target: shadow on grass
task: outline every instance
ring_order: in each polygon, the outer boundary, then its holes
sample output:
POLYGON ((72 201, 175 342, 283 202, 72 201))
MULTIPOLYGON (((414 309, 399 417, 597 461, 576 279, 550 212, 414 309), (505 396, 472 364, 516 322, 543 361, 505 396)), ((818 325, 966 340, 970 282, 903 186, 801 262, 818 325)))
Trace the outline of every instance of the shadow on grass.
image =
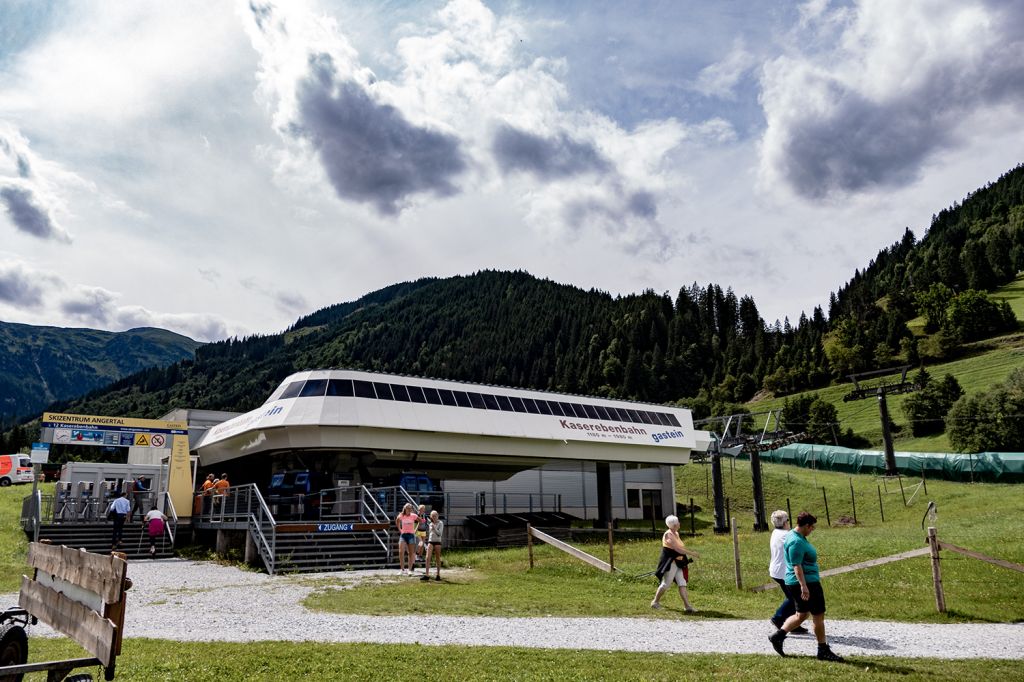
MULTIPOLYGON (((988 623, 1005 623, 1006 621, 997 619, 987 618, 971 613, 961 611, 954 609, 947 609, 946 616, 950 618, 952 623, 957 623, 957 619, 965 623, 979 622, 988 623)), ((1024 622, 1024 620, 1013 621, 1016 622, 1024 622)))

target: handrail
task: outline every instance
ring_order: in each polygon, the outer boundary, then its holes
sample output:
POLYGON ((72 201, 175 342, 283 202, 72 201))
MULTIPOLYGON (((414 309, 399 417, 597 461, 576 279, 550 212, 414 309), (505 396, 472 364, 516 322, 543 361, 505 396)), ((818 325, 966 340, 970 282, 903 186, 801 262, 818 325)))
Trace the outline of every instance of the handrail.
POLYGON ((276 560, 276 521, 258 488, 255 484, 249 484, 251 491, 255 496, 258 506, 254 513, 250 513, 250 528, 257 543, 257 549, 263 557, 269 574, 274 576, 276 560), (264 530, 264 525, 269 526, 269 541, 264 530))
POLYGON ((171 547, 174 547, 176 530, 178 521, 178 517, 172 500, 168 490, 164 492, 166 508, 169 510, 170 514, 165 514, 168 518, 169 522, 167 526, 168 533, 170 540, 171 547))
MULTIPOLYGON (((362 493, 362 506, 370 511, 375 522, 390 522, 389 517, 369 489, 361 485, 362 493)), ((392 558, 391 540, 390 531, 386 530, 380 531, 374 530, 372 533, 375 539, 385 551, 389 564, 392 558), (384 539, 380 538, 383 533, 384 539)))

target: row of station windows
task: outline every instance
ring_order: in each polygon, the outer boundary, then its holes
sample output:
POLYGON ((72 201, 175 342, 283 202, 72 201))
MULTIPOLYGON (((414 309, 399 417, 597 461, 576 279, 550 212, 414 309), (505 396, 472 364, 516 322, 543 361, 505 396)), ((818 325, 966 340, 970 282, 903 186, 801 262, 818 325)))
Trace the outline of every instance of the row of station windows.
POLYGON ((366 398, 521 413, 677 427, 682 427, 675 414, 635 409, 474 392, 431 387, 347 379, 312 379, 290 383, 278 399, 333 396, 366 398))

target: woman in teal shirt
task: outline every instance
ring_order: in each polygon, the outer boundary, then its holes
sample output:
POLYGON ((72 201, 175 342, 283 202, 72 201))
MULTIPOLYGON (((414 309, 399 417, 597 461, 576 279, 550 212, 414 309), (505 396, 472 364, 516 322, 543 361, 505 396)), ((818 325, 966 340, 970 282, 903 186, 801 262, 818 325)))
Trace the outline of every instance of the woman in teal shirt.
POLYGON ((825 600, 820 581, 816 551, 807 538, 815 530, 817 518, 808 512, 801 512, 797 517, 797 525, 785 538, 783 543, 786 566, 785 590, 796 606, 796 613, 788 618, 783 624, 769 639, 778 655, 784 656, 783 643, 787 635, 804 622, 809 614, 812 618, 818 644, 817 659, 822 660, 840 662, 844 660, 830 649, 825 636, 824 616, 826 609, 825 600))

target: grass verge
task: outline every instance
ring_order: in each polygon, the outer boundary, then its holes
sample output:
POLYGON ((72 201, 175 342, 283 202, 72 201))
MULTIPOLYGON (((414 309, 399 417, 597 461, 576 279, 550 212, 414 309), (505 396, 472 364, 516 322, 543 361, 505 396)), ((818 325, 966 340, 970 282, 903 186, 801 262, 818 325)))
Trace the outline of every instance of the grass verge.
MULTIPOLYGON (((761 680, 771 679, 906 680, 1020 679, 1024 674, 1024 661, 908 659, 886 658, 852 660, 844 664, 824 664, 810 658, 745 655, 646 653, 524 649, 505 647, 419 646, 413 643, 397 645, 263 642, 257 643, 188 643, 138 639, 127 639, 117 667, 117 680, 232 682, 236 680, 460 680, 657 680, 700 679, 761 680)), ((31 660, 40 661, 80 655, 75 646, 64 640, 33 639, 30 643, 31 660)))

